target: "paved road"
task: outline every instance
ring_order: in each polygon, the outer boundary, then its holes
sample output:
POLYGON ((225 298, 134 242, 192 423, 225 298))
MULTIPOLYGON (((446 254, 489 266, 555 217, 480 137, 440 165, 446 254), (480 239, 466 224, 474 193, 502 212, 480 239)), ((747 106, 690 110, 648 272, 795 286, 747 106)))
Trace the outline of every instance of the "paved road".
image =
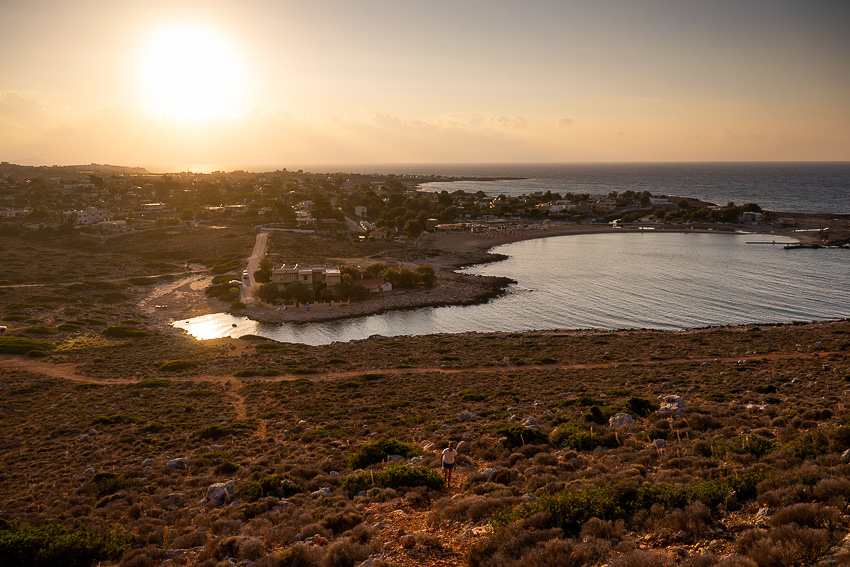
POLYGON ((248 273, 248 278, 242 278, 243 283, 240 293, 240 300, 247 305, 256 301, 254 293, 258 287, 254 279, 254 273, 259 267, 260 261, 265 257, 267 246, 268 232, 259 232, 257 236, 252 254, 248 259, 246 269, 248 273))

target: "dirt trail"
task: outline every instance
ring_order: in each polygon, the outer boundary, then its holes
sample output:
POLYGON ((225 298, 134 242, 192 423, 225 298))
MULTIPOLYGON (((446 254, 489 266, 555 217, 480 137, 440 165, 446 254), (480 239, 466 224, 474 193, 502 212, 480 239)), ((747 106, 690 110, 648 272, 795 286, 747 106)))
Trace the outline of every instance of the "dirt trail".
MULTIPOLYGON (((420 367, 399 369, 389 368, 372 368, 369 372, 381 372, 411 374, 434 373, 453 374, 467 372, 491 372, 503 370, 537 368, 549 370, 576 370, 585 369, 616 368, 624 366, 652 366, 716 362, 724 363, 733 362, 748 362, 764 360, 810 359, 814 361, 832 356, 846 356, 847 352, 821 352, 817 353, 792 351, 728 357, 700 357, 642 360, 626 360, 592 363, 568 363, 537 366, 515 366, 509 365, 491 366, 449 367, 420 367)), ((108 384, 126 384, 131 382, 125 379, 106 379, 89 377, 79 373, 75 365, 68 363, 55 363, 42 360, 5 357, 0 359, 0 369, 28 371, 50 377, 78 381, 108 384)), ((199 374, 175 379, 193 381, 213 381, 230 387, 234 390, 226 390, 234 405, 238 414, 245 412, 244 400, 238 393, 241 382, 228 375, 199 374)), ((350 371, 334 371, 312 374, 282 375, 271 377, 259 377, 252 379, 269 382, 289 381, 299 379, 326 380, 359 376, 368 370, 361 369, 350 371)))

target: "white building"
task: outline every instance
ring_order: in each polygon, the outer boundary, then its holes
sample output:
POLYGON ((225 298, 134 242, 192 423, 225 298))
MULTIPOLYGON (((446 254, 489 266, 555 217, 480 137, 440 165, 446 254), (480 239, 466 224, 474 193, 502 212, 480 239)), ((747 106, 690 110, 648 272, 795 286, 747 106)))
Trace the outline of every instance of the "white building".
POLYGON ((98 209, 94 207, 89 207, 84 210, 68 211, 64 213, 64 220, 66 223, 73 222, 75 226, 92 225, 100 222, 112 220, 112 214, 109 210, 98 209))

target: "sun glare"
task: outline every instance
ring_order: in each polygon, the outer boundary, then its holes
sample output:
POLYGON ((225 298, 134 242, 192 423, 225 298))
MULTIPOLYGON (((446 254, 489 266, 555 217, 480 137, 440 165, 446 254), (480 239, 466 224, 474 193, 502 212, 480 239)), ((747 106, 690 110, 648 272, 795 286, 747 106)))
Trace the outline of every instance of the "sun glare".
POLYGON ((143 104, 154 111, 172 118, 190 121, 202 121, 218 117, 238 114, 244 108, 244 66, 239 60, 236 49, 221 35, 214 30, 194 25, 180 25, 161 30, 151 38, 142 56, 140 78, 142 82, 143 104))

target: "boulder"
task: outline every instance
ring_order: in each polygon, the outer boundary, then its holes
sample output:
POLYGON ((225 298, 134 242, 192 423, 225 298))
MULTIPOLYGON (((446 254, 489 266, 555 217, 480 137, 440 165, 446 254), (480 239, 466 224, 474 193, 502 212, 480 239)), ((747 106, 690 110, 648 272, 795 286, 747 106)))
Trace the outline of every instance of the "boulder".
POLYGON ((609 418, 609 427, 616 429, 619 429, 623 427, 627 427, 636 424, 635 420, 630 414, 626 413, 619 413, 609 418))
POLYGON ((457 444, 456 451, 460 454, 468 454, 470 451, 470 445, 468 441, 461 441, 457 444))
POLYGON ((153 467, 156 463, 155 459, 150 458, 146 458, 141 463, 143 467, 153 467))
POLYGON ((460 421, 469 421, 475 418, 477 415, 476 413, 468 411, 463 411, 459 413, 458 418, 459 416, 460 421))
POLYGON ((313 498, 326 497, 330 496, 332 491, 330 487, 324 487, 320 489, 311 493, 311 497, 313 498))
POLYGON ((675 395, 669 395, 664 397, 663 401, 655 414, 659 417, 679 417, 685 415, 685 405, 684 400, 681 396, 675 395))
POLYGON ((522 421, 522 425, 525 427, 529 428, 533 428, 538 427, 538 421, 536 417, 534 416, 530 416, 528 417, 522 421))
POLYGON ((170 460, 166 464, 167 468, 178 470, 178 469, 182 470, 187 468, 189 464, 189 459, 185 458, 179 458, 170 460))
POLYGON ((404 549, 410 549, 416 546, 416 539, 414 535, 407 534, 401 537, 399 541, 404 549))
POLYGON ((236 493, 236 489, 234 481, 229 481, 222 483, 217 483, 209 486, 206 492, 206 500, 220 506, 228 503, 232 500, 236 493))

